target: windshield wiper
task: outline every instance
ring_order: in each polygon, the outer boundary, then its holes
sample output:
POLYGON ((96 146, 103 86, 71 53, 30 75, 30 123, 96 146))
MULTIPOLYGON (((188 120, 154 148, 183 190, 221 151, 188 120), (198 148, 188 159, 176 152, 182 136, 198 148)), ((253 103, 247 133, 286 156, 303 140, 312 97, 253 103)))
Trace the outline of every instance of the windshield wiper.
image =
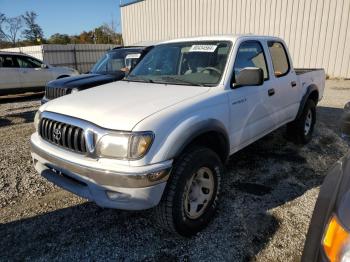
POLYGON ((174 82, 172 83, 181 83, 193 85, 198 86, 205 86, 205 85, 201 83, 195 82, 188 80, 179 79, 174 77, 168 76, 163 76, 165 77, 160 78, 164 80, 170 80, 174 82))
POLYGON ((141 76, 130 76, 130 75, 122 80, 125 80, 123 81, 139 82, 154 83, 154 81, 152 79, 140 77, 141 76))

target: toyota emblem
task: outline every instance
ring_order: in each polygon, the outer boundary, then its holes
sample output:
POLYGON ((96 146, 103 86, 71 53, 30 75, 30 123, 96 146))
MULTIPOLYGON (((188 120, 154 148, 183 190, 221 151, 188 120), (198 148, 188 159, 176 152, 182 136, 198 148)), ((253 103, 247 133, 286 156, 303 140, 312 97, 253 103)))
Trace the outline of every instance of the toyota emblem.
POLYGON ((61 138, 61 130, 59 129, 54 129, 53 134, 53 138, 56 140, 60 140, 61 138))

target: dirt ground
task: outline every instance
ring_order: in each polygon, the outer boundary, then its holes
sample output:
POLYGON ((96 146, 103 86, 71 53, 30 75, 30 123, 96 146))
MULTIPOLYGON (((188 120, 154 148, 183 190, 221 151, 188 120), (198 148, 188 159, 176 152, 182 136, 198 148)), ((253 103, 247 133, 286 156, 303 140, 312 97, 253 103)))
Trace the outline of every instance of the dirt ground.
POLYGON ((223 181, 222 199, 215 220, 203 231, 189 239, 173 236, 154 227, 152 221, 152 211, 134 212, 106 209, 101 208, 54 186, 36 174, 31 163, 29 144, 29 139, 34 130, 32 122, 36 111, 40 103, 40 96, 0 97, 0 260, 35 260, 39 261, 56 260, 173 261, 298 261, 301 256, 306 233, 318 192, 327 170, 350 148, 339 138, 338 121, 344 105, 350 98, 350 81, 327 80, 324 98, 318 107, 318 121, 312 142, 303 147, 295 145, 284 138, 285 129, 282 128, 237 153, 230 159, 223 181))

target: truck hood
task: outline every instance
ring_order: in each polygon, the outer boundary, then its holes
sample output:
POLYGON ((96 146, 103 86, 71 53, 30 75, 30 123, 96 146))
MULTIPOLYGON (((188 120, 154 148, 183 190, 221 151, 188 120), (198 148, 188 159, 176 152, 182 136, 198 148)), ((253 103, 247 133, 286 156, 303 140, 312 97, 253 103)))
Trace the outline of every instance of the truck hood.
POLYGON ((175 104, 202 94, 208 91, 210 87, 158 84, 121 81, 111 83, 61 97, 53 100, 43 105, 40 109, 42 111, 48 111, 70 116, 85 120, 93 123, 99 126, 109 129, 127 131, 131 131, 136 124, 147 117, 175 104))
POLYGON ((47 86, 50 88, 57 88, 55 87, 62 88, 70 89, 77 88, 78 90, 82 90, 96 86, 108 83, 115 81, 120 80, 124 77, 124 73, 120 71, 118 71, 114 73, 116 74, 85 74, 69 77, 67 77, 59 79, 52 81, 49 82, 47 86))

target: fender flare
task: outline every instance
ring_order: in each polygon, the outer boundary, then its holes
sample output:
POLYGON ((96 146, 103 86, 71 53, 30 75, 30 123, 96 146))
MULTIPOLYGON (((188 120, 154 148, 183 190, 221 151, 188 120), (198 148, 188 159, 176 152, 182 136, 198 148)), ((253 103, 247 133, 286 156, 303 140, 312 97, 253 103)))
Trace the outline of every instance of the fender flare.
POLYGON ((318 89, 316 85, 312 84, 307 87, 307 91, 306 92, 302 98, 300 103, 297 115, 295 119, 298 119, 302 113, 306 103, 310 95, 313 91, 317 91, 318 94, 318 89))
POLYGON ((224 125, 219 121, 215 119, 207 119, 196 123, 190 126, 186 131, 184 135, 180 137, 177 141, 178 143, 174 145, 168 152, 168 158, 177 158, 184 150, 188 146, 197 138, 206 133, 211 132, 215 132, 219 134, 222 140, 222 144, 224 147, 223 157, 222 158, 225 162, 228 158, 230 150, 230 143, 229 136, 224 125))

